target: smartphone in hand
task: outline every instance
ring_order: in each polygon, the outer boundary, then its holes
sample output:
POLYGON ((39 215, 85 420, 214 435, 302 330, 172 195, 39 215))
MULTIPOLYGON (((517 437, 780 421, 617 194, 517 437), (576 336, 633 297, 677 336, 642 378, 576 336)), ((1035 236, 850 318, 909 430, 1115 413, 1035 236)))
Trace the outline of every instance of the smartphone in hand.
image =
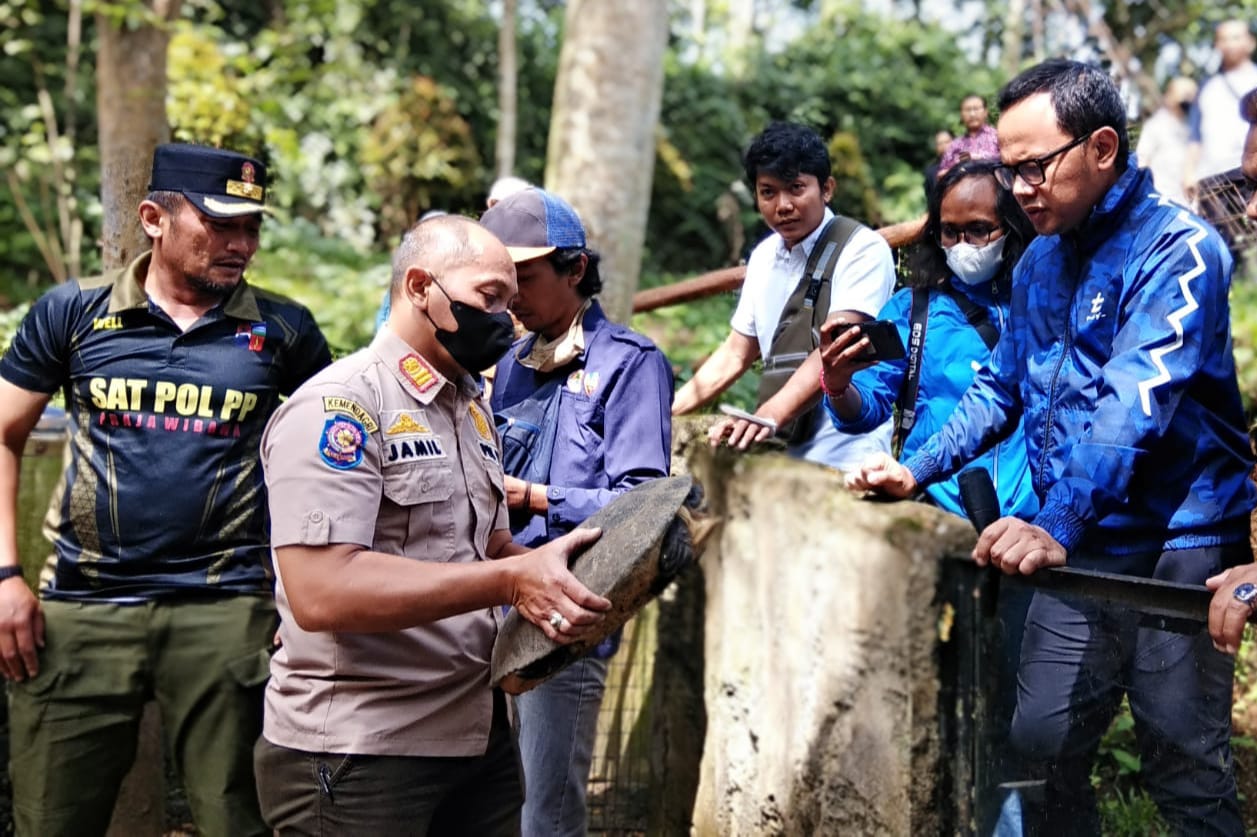
POLYGON ((867 336, 870 342, 869 346, 859 359, 867 361, 882 361, 903 359, 907 354, 895 322, 887 320, 875 320, 856 323, 839 323, 832 328, 829 335, 831 341, 847 329, 858 326, 862 335, 867 336))
POLYGON ((722 413, 731 417, 745 420, 753 424, 769 428, 775 432, 777 430, 777 426, 775 422, 769 419, 752 414, 727 404, 722 404, 718 407, 722 413))

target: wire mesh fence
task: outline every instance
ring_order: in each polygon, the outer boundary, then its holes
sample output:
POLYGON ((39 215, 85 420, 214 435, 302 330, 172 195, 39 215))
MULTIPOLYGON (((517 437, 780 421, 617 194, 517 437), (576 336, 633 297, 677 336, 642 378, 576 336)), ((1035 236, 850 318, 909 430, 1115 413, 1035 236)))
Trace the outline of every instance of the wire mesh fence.
POLYGON ((606 688, 599 718, 588 789, 589 833, 619 837, 645 834, 650 813, 651 761, 651 727, 654 708, 651 694, 657 634, 658 610, 654 603, 645 608, 626 627, 619 652, 609 660, 606 688))

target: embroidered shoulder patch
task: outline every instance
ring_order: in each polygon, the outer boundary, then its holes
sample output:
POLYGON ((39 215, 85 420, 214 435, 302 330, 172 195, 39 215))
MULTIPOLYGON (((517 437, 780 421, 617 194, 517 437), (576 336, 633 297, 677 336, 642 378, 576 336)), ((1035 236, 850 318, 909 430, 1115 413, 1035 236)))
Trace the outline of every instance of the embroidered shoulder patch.
POLYGON ((323 406, 326 413, 336 412, 348 414, 360 422, 367 432, 372 433, 378 431, 378 424, 367 410, 363 406, 348 398, 337 396, 323 396, 323 406))
POLYGON ((438 385, 440 380, 439 376, 423 358, 416 354, 410 353, 401 358, 399 362, 399 368, 403 374, 416 388, 420 394, 425 393, 434 386, 438 385))
POLYGON ((346 470, 354 468, 363 462, 364 450, 368 436, 364 426, 356 419, 341 415, 329 418, 324 425, 319 444, 319 455, 324 463, 337 470, 346 470))

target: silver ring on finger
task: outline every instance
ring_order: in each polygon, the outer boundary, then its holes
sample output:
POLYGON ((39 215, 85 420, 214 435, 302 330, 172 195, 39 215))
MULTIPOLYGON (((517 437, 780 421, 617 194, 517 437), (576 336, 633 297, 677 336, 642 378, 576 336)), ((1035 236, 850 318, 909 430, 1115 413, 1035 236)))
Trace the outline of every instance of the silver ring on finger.
POLYGON ((1257 611, 1257 586, 1252 583, 1246 582, 1237 586, 1233 592, 1233 597, 1238 601, 1248 606, 1250 617, 1256 609, 1257 611))
POLYGON ((565 620, 564 616, 559 611, 555 610, 551 614, 548 621, 551 627, 556 631, 561 630, 563 624, 565 620))

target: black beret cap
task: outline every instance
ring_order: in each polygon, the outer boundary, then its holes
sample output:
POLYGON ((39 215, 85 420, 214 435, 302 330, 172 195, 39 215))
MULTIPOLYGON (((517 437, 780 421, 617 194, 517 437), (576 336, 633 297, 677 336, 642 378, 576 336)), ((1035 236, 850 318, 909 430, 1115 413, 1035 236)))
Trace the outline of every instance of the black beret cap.
POLYGON ((149 191, 171 191, 181 193, 201 211, 210 217, 227 218, 266 211, 264 200, 267 181, 266 165, 257 160, 235 152, 191 144, 172 143, 158 146, 154 155, 149 191))

